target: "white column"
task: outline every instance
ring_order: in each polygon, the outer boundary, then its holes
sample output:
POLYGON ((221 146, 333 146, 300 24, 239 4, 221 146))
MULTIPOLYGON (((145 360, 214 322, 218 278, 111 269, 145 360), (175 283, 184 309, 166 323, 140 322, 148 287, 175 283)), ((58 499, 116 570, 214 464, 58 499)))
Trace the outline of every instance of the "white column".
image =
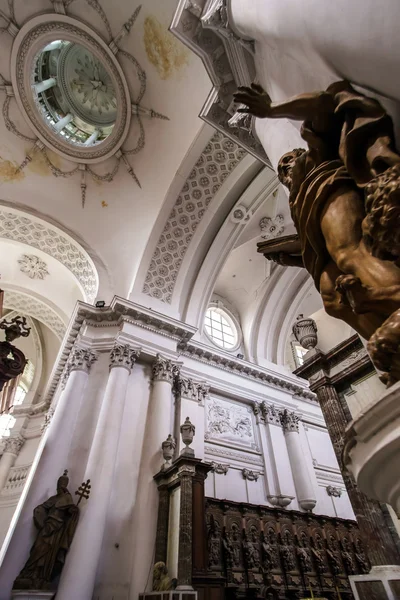
POLYGON ((90 350, 74 347, 71 352, 67 365, 64 378, 66 385, 61 394, 52 419, 43 436, 28 481, 26 489, 18 505, 1 551, 0 564, 0 600, 9 600, 13 583, 28 557, 30 548, 34 540, 35 532, 32 516, 34 508, 56 492, 56 485, 58 478, 68 466, 68 457, 74 428, 79 415, 80 406, 83 398, 91 366, 97 358, 96 354, 90 350))
POLYGON ((17 457, 25 441, 25 439, 20 435, 8 438, 5 440, 3 453, 0 460, 0 493, 5 485, 7 481, 9 474, 10 469, 13 467, 17 457))
POLYGON ((110 354, 110 371, 86 468, 84 480, 90 479, 92 488, 89 500, 82 506, 77 530, 62 573, 57 593, 57 600, 88 600, 92 598, 98 564, 101 552, 109 502, 112 488, 120 431, 125 403, 128 379, 135 362, 141 351, 128 346, 116 343, 110 354))
POLYGON ((268 466, 268 475, 270 474, 269 484, 271 484, 271 488, 267 497, 270 503, 275 506, 286 507, 290 505, 295 496, 295 488, 293 480, 290 476, 291 470, 290 462, 282 428, 281 419, 281 412, 273 405, 269 405, 263 402, 260 406, 265 424, 265 428, 267 448, 267 456, 264 458, 268 466))
POLYGON ((158 498, 158 489, 152 477, 160 470, 163 463, 161 444, 172 431, 173 426, 172 417, 172 385, 176 367, 172 361, 157 354, 152 373, 152 387, 148 409, 141 464, 134 519, 135 523, 135 534, 130 595, 130 600, 137 600, 138 594, 144 590, 152 564, 157 522, 158 498))
POLYGON ((34 86, 36 93, 40 93, 45 91, 55 86, 57 82, 55 78, 49 78, 49 79, 41 81, 35 84, 34 85, 34 86))
POLYGON ((307 463, 306 457, 303 451, 299 433, 299 423, 300 417, 293 412, 288 412, 286 409, 281 416, 282 427, 285 433, 285 437, 293 476, 295 484, 298 501, 302 509, 309 511, 315 507, 316 503, 316 492, 313 487, 307 463))
POLYGON ((68 113, 68 114, 55 124, 54 127, 58 133, 59 132, 63 130, 66 125, 72 121, 73 117, 74 116, 70 113, 68 113))
POLYGON ((100 131, 96 129, 86 141, 84 144, 84 146, 89 146, 93 145, 98 138, 100 134, 100 131))

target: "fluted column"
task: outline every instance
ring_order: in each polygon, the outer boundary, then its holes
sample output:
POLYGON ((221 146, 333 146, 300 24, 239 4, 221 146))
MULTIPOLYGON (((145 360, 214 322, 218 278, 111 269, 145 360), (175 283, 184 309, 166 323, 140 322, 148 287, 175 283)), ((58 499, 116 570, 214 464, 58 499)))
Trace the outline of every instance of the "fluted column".
POLYGON ((288 507, 295 496, 294 483, 287 476, 291 469, 290 462, 281 423, 281 413, 274 405, 267 405, 264 401, 260 406, 262 418, 265 426, 265 430, 267 453, 264 457, 268 476, 268 482, 269 488, 267 497, 270 503, 274 506, 288 507))
POLYGON ((129 600, 137 600, 139 593, 144 591, 148 574, 152 566, 153 558, 153 541, 156 535, 156 519, 158 508, 158 492, 153 477, 160 469, 163 463, 161 447, 162 443, 173 430, 173 406, 172 387, 176 366, 173 361, 158 354, 152 368, 152 387, 150 395, 144 439, 134 520, 135 524, 135 535, 130 593, 129 600))
POLYGON ((84 479, 90 479, 92 487, 90 501, 82 506, 79 523, 61 578, 57 594, 57 600, 91 600, 93 592, 97 568, 100 556, 106 522, 107 513, 112 487, 119 437, 125 403, 128 379, 134 364, 140 353, 140 350, 116 343, 110 354, 110 371, 86 468, 84 479))
POLYGON ((34 508, 46 499, 55 493, 56 484, 59 476, 68 465, 68 458, 71 446, 72 434, 79 415, 80 408, 91 367, 97 359, 97 355, 89 349, 74 347, 69 357, 64 374, 65 389, 61 392, 50 426, 46 430, 41 440, 29 478, 33 477, 24 502, 18 505, 14 517, 8 536, 2 549, 3 554, 0 572, 0 600, 9 600, 13 582, 27 559, 34 538, 35 532, 32 516, 34 508))
POLYGON ((293 412, 289 412, 285 409, 281 416, 281 421, 285 436, 293 476, 295 484, 298 501, 301 508, 308 511, 312 510, 316 504, 316 492, 313 487, 306 461, 306 457, 302 448, 299 432, 299 423, 300 417, 293 412))
POLYGON ((13 467, 17 457, 25 441, 25 439, 20 435, 14 437, 10 437, 5 440, 3 453, 0 460, 0 493, 5 485, 7 481, 10 470, 13 467))

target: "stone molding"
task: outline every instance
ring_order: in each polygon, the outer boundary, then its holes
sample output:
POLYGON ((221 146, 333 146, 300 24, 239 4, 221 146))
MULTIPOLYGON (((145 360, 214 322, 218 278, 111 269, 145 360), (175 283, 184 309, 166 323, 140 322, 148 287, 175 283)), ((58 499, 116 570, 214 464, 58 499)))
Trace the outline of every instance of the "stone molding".
POLYGON ((211 462, 212 468, 212 472, 219 474, 221 474, 226 475, 229 469, 230 465, 228 464, 219 463, 215 462, 211 462))
POLYGON ((21 435, 16 435, 18 436, 6 438, 4 442, 3 451, 3 453, 8 453, 17 456, 25 442, 25 438, 21 435))
POLYGON ((245 480, 252 481, 257 481, 260 475, 258 472, 257 472, 246 468, 242 469, 242 475, 245 480))
POLYGON ((306 387, 302 387, 293 381, 289 381, 284 378, 272 373, 261 367, 257 367, 246 361, 238 359, 226 353, 219 353, 208 346, 199 342, 184 341, 179 344, 179 348, 181 355, 189 357, 195 360, 215 367, 222 370, 239 375, 242 377, 255 380, 264 385, 286 391, 302 399, 311 400, 316 402, 316 395, 306 387))
POLYGON ((152 366, 152 382, 165 381, 172 385, 174 379, 176 364, 171 360, 162 356, 161 354, 157 354, 156 359, 152 366))
POLYGON ((41 433, 44 434, 51 422, 54 415, 55 410, 52 406, 47 412, 45 415, 43 423, 41 427, 41 433))
POLYGON ((326 487, 326 491, 329 497, 341 497, 342 493, 342 491, 340 488, 329 485, 329 486, 326 487))
POLYGON ((89 374, 92 365, 96 362, 98 358, 98 354, 89 349, 74 347, 69 357, 67 367, 68 377, 72 371, 82 371, 89 374))
POLYGON ((247 450, 242 452, 229 450, 219 447, 216 444, 210 445, 205 444, 205 455, 210 456, 212 460, 212 458, 233 460, 241 463, 245 463, 251 465, 256 465, 259 467, 263 467, 264 465, 263 459, 259 455, 259 453, 255 454, 249 453, 247 450))
POLYGON ((374 367, 365 348, 357 333, 335 347, 329 352, 325 354, 317 348, 313 356, 304 362, 304 364, 295 370, 294 374, 309 381, 310 387, 313 392, 317 392, 320 387, 327 385, 333 385, 348 386, 362 376, 375 372, 374 367))
POLYGON ((295 412, 290 412, 285 409, 281 414, 281 418, 280 416, 282 426, 285 433, 295 432, 299 433, 299 424, 300 418, 295 412))
POLYGON ((110 353, 110 357, 109 368, 119 367, 126 368, 130 373, 140 354, 140 349, 136 348, 133 348, 128 344, 121 345, 123 344, 116 343, 112 349, 110 353))
POLYGON ((229 22, 227 4, 226 0, 213 0, 212 2, 204 0, 180 0, 171 25, 170 30, 184 44, 200 57, 213 83, 213 88, 199 116, 259 160, 268 165, 270 164, 263 147, 254 133, 254 119, 237 112, 233 97, 238 85, 249 85, 257 78, 254 57, 254 42, 240 37, 229 22))

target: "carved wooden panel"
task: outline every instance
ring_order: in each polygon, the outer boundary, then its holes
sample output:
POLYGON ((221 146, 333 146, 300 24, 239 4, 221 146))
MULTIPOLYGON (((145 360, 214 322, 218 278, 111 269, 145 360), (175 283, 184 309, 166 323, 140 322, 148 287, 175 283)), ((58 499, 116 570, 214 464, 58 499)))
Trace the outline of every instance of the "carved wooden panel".
POLYGON ((208 547, 208 575, 225 581, 225 597, 260 598, 299 598, 310 597, 311 593, 329 599, 337 598, 339 592, 343 600, 353 599, 347 575, 368 572, 369 566, 361 542, 357 525, 354 521, 336 519, 298 512, 211 499, 206 499, 206 515, 208 547))

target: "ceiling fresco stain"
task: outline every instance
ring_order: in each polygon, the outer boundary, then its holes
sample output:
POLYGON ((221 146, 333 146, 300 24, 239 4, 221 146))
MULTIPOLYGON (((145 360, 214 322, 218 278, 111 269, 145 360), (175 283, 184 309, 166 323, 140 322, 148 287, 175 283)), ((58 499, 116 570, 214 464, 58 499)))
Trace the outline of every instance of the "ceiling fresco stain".
POLYGON ((147 16, 144 22, 144 44, 147 56, 151 63, 156 69, 161 79, 166 80, 176 75, 188 64, 189 54, 188 50, 153 16, 147 16))
POLYGON ((15 161, 5 159, 0 156, 0 182, 7 183, 12 183, 23 180, 26 177, 22 170, 19 170, 19 163, 15 161))

